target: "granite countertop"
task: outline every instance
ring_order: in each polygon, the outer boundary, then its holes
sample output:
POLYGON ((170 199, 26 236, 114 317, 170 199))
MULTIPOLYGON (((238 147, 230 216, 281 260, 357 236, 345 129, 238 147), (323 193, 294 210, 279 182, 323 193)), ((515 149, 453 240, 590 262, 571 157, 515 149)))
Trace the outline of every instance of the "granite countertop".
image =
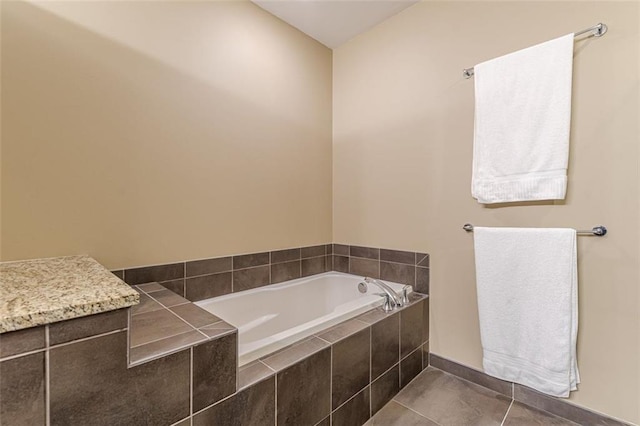
POLYGON ((91 257, 85 255, 63 257, 0 263, 0 333, 7 332, 132 306, 139 303, 139 293, 116 277, 91 257))

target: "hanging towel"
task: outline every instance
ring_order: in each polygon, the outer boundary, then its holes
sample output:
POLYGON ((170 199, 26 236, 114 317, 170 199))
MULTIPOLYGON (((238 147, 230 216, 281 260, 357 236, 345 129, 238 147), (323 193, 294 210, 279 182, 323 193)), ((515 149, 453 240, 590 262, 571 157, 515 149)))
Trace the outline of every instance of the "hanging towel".
POLYGON ((492 228, 474 227, 474 239, 478 303, 484 370, 489 375, 524 385, 553 396, 568 397, 570 390, 576 390, 579 379, 576 356, 576 343, 578 323, 576 231, 572 229, 516 228, 492 228))
POLYGON ((494 203, 539 200, 564 199, 566 191, 571 107, 571 94, 574 35, 568 35, 479 64, 474 67, 475 90, 475 123, 473 161, 472 194, 480 203, 494 203))

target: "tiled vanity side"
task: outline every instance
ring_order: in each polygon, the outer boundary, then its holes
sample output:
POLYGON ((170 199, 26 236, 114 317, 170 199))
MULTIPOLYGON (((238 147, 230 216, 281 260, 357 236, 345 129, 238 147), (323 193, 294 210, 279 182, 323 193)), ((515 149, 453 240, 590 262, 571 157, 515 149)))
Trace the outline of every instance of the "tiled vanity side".
POLYGON ((0 416, 3 424, 56 425, 79 424, 88 425, 119 424, 141 424, 170 425, 192 414, 192 407, 207 406, 235 392, 236 386, 237 332, 233 332, 215 340, 211 340, 138 366, 129 367, 127 359, 129 308, 85 317, 0 335, 0 416))

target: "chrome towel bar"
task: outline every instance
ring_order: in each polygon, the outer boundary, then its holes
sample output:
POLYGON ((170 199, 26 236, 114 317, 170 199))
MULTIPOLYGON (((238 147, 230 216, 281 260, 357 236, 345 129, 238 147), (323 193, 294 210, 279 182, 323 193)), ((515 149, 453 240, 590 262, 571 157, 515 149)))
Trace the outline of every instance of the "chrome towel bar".
MULTIPOLYGON (((603 236, 607 234, 607 230, 605 226, 600 225, 594 227, 590 230, 578 230, 575 232, 579 235, 603 236)), ((463 226, 464 231, 471 232, 474 230, 474 226, 468 223, 463 226)))
MULTIPOLYGON (((600 37, 606 33, 608 29, 607 25, 603 23, 599 23, 591 27, 574 33, 574 38, 579 36, 590 32, 592 36, 600 37)), ((471 68, 463 69, 463 77, 467 79, 471 78, 474 74, 474 67, 471 68)))

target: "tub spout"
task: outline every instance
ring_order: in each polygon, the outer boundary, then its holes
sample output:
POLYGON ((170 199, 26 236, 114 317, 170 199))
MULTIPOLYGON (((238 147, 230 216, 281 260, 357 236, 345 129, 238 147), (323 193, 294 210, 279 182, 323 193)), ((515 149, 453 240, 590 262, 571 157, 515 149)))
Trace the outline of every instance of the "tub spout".
POLYGON ((389 311, 397 307, 403 307, 402 303, 400 299, 393 289, 383 282, 383 281, 367 277, 364 277, 364 281, 368 284, 372 284, 378 287, 388 296, 390 307, 389 311))

